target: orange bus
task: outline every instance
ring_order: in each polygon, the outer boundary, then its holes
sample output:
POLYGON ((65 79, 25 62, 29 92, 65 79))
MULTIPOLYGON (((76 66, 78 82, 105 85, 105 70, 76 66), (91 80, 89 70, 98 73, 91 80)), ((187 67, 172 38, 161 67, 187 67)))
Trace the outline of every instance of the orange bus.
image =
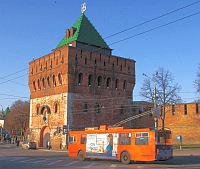
POLYGON ((105 159, 119 160, 123 163, 127 164, 133 161, 146 161, 167 160, 173 157, 172 141, 171 130, 153 130, 149 128, 135 129, 119 127, 108 127, 104 126, 96 127, 86 128, 82 131, 70 131, 69 137, 68 150, 68 157, 76 157, 80 160, 85 160, 86 158, 105 159))

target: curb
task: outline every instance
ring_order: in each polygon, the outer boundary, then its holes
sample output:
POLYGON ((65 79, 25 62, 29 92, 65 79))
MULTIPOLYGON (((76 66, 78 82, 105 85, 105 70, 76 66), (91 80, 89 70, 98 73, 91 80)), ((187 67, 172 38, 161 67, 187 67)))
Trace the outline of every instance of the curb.
POLYGON ((51 149, 49 150, 45 148, 37 148, 37 150, 44 151, 55 152, 59 152, 68 153, 68 150, 56 149, 51 149))

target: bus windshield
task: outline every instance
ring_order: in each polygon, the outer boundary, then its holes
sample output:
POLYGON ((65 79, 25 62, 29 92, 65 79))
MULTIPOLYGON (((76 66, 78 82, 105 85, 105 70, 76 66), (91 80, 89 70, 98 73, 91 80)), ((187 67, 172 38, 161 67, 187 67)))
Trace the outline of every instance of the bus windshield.
POLYGON ((167 130, 160 130, 156 132, 156 138, 157 140, 156 141, 157 145, 171 145, 172 143, 172 138, 171 131, 167 130))

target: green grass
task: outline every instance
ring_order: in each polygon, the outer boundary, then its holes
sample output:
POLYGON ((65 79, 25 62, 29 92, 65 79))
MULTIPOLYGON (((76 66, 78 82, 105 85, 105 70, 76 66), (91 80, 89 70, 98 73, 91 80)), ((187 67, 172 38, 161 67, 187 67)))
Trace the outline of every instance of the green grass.
MULTIPOLYGON (((184 145, 186 144, 182 145, 182 149, 186 149, 195 148, 200 148, 200 145, 199 144, 191 145, 184 145)), ((173 144, 173 149, 180 149, 180 145, 178 144, 174 145, 173 144)))

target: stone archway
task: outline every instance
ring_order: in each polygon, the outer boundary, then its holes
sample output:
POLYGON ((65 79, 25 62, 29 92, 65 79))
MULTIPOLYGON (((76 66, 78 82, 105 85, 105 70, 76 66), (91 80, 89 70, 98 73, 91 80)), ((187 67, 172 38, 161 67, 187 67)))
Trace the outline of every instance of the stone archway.
POLYGON ((40 135, 40 142, 39 146, 42 147, 46 147, 46 143, 49 139, 50 141, 50 130, 48 126, 44 126, 41 130, 40 135))

